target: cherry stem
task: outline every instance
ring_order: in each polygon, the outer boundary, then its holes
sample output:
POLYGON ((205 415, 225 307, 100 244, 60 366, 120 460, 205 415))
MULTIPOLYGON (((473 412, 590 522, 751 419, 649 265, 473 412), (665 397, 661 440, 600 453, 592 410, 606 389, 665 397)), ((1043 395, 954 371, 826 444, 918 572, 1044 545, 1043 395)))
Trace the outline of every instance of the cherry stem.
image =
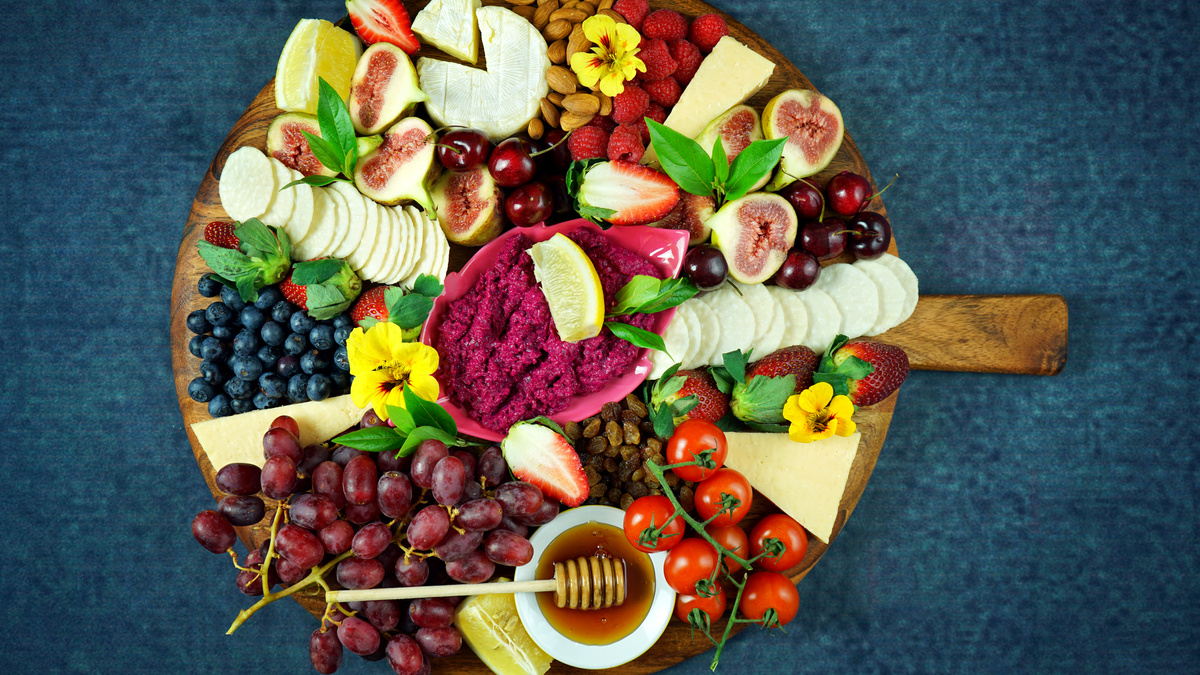
POLYGON ((530 154, 531 159, 555 149, 570 137, 574 130, 573 130, 564 134, 563 138, 551 146, 530 154))
POLYGON ((447 144, 437 143, 431 144, 435 147, 445 148, 453 152, 457 155, 461 155, 465 152, 461 149, 447 144))
POLYGON ((868 202, 873 199, 880 196, 889 188, 893 185, 898 176, 896 173, 893 178, 883 189, 876 193, 868 196, 866 199, 868 202))

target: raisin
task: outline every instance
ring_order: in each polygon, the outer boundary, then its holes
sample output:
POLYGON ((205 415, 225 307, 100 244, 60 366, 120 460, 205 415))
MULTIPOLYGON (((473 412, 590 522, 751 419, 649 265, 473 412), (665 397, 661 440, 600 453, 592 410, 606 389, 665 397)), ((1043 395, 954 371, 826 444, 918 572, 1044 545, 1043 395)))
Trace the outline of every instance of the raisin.
POLYGON ((653 422, 648 419, 643 421, 639 424, 642 434, 645 438, 656 437, 653 422))
POLYGON ((640 443, 641 437, 640 431, 637 425, 626 422, 623 425, 625 443, 636 445, 640 443))
POLYGON ((640 455, 638 448, 632 445, 625 445, 620 447, 620 456, 623 461, 627 461, 638 458, 640 455))
POLYGON ((602 405, 600 416, 603 421, 608 422, 615 421, 619 417, 621 410, 620 405, 615 402, 609 402, 602 405))
POLYGON ((640 466, 640 462, 636 459, 633 459, 620 462, 617 473, 619 480, 623 482, 630 480, 632 475, 640 466))
POLYGON ((637 426, 642 420, 631 410, 626 410, 622 412, 621 421, 626 424, 631 424, 637 426))
POLYGON ((600 498, 604 496, 607 491, 607 486, 602 483, 598 483, 590 487, 589 496, 593 498, 600 498))
POLYGON ((605 457, 601 454, 591 454, 585 461, 585 467, 592 467, 598 470, 602 465, 605 457))
POLYGON ((626 493, 622 495, 620 502, 620 507, 623 511, 629 509, 633 502, 635 498, 630 494, 626 493))
POLYGON ((590 466, 583 468, 588 481, 589 486, 595 485, 601 481, 601 477, 596 469, 590 466))
POLYGON ((637 418, 646 418, 648 414, 648 408, 638 397, 631 393, 625 397, 625 402, 629 411, 634 413, 637 418))
POLYGON ((587 452, 592 455, 598 455, 603 453, 608 449, 609 444, 606 438, 602 436, 597 436, 592 438, 588 441, 587 452))
POLYGON ((573 442, 578 440, 582 435, 582 429, 577 421, 568 421, 564 428, 567 438, 573 442))
POLYGON ((694 490, 686 485, 679 490, 678 496, 680 504, 685 511, 692 511, 694 507, 694 490))
POLYGON ((645 496, 649 493, 649 488, 642 482, 636 481, 627 486, 626 489, 627 493, 634 497, 636 499, 645 496))
POLYGON ((614 473, 617 471, 619 464, 615 458, 610 457, 605 459, 603 464, 604 470, 610 473, 614 473))
POLYGON ((650 455, 661 453, 663 446, 662 441, 656 437, 646 438, 645 445, 645 449, 648 450, 650 455))
POLYGON ((605 429, 605 434, 610 445, 618 446, 622 444, 624 440, 624 435, 621 426, 615 421, 607 421, 605 429))
POLYGON ((622 490, 618 487, 613 487, 607 492, 607 497, 610 501, 615 503, 619 503, 622 495, 622 490))
POLYGON ((672 472, 668 472, 664 477, 666 482, 668 486, 674 488, 679 482, 679 477, 672 472))
POLYGON ((593 417, 586 420, 584 429, 583 430, 583 438, 593 438, 598 435, 601 427, 601 420, 597 417, 593 417))
POLYGON ((640 482, 645 478, 646 474, 645 470, 641 468, 639 463, 639 468, 635 469, 631 475, 629 480, 640 482))

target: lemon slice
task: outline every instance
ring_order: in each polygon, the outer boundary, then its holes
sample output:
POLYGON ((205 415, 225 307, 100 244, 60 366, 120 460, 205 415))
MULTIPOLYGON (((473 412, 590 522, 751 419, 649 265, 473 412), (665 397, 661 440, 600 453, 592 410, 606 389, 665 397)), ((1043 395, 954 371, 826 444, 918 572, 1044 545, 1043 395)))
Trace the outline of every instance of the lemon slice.
POLYGON ((472 595, 462 602, 456 612, 454 622, 466 643, 488 668, 499 675, 542 675, 549 670, 552 658, 533 641, 519 619, 514 596, 510 594, 472 595))
POLYGON ((362 46, 355 36, 325 20, 317 19, 301 19, 286 42, 278 62, 275 85, 276 105, 280 110, 316 114, 319 95, 318 78, 324 78, 345 101, 349 98, 351 79, 358 59, 362 52, 362 46))
POLYGON ((583 250, 574 242, 560 233, 547 240, 533 245, 529 252, 533 260, 535 277, 541 284, 560 338, 567 342, 575 342, 597 336, 603 324, 605 303, 600 279, 591 261, 583 250))

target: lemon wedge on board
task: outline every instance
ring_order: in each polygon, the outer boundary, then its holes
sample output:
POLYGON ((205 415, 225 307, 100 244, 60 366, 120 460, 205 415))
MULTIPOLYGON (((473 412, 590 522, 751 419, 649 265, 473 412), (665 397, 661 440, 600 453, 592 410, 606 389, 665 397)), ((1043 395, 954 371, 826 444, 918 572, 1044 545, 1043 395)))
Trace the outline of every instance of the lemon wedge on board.
POLYGON ((547 240, 533 245, 529 251, 534 264, 534 275, 541 284, 560 338, 567 342, 575 342, 597 336, 603 326, 605 303, 601 282, 593 264, 584 251, 574 242, 560 232, 547 240))
MULTIPOLYGON (((514 596, 510 594, 472 595, 461 603, 455 614, 454 625, 459 629, 464 641, 486 666, 499 675, 544 675, 549 669, 553 659, 533 641, 519 619, 514 596)), ((503 578, 495 581, 509 581, 503 578)))
POLYGON ((351 80, 363 47, 355 36, 325 20, 317 19, 301 19, 289 37, 281 53, 277 68, 275 86, 276 106, 284 111, 317 114, 319 78, 324 78, 345 101, 349 98, 351 80))

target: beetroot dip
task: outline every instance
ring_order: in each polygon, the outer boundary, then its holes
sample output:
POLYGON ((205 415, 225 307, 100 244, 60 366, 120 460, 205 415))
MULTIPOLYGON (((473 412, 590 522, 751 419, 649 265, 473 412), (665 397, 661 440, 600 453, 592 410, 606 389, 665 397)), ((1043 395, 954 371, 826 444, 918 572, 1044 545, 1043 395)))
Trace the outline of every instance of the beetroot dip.
MULTIPOLYGON (((515 422, 558 412, 568 406, 573 395, 594 393, 625 371, 638 356, 639 348, 603 329, 599 335, 573 344, 560 340, 546 300, 535 279, 528 237, 519 234, 508 239, 491 268, 482 273, 471 290, 448 306, 434 346, 439 353, 440 367, 438 377, 449 400, 485 427, 503 434, 515 422)), ((583 249, 597 270, 609 309, 613 305, 617 292, 635 275, 662 276, 651 263, 628 250, 610 243, 600 232, 582 228, 566 235, 583 249)), ((645 313, 616 319, 649 331, 653 317, 645 313)))

